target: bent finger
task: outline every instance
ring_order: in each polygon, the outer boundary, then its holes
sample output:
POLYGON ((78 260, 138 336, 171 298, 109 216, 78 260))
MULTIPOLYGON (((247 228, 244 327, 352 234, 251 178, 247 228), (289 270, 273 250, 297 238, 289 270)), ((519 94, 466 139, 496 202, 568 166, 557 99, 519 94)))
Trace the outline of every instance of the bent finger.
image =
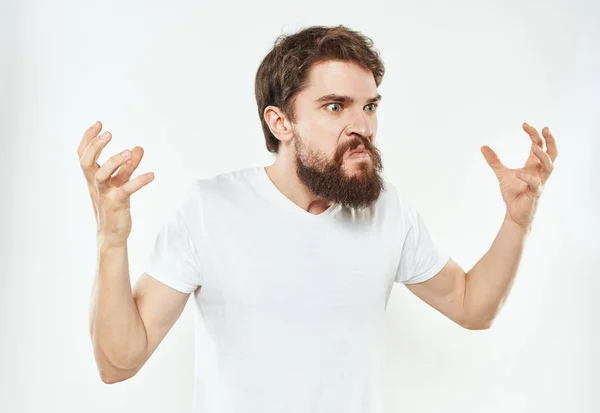
POLYGON ((527 183, 529 189, 535 196, 539 196, 542 191, 542 184, 540 178, 521 169, 521 170, 517 172, 517 177, 527 183))
POLYGON ((105 185, 117 169, 122 165, 129 160, 132 154, 130 150, 127 149, 118 154, 114 155, 110 158, 96 171, 95 176, 96 183, 99 187, 105 185))
POLYGON ((523 130, 528 134, 530 138, 533 143, 538 145, 543 148, 543 146, 544 142, 536 128, 524 122, 522 125, 523 130))
POLYGON ((83 155, 90 142, 99 134, 102 129, 102 123, 99 121, 97 121, 84 132, 78 146, 77 152, 80 159, 83 155))
POLYGON ((533 151, 535 155, 541 163, 542 169, 544 176, 548 176, 553 172, 554 166, 552 161, 548 153, 544 152, 539 146, 533 144, 533 151))
POLYGON ((83 170, 86 177, 90 183, 93 179, 94 175, 99 168, 97 161, 102 151, 111 138, 111 134, 108 132, 104 132, 104 133, 96 137, 89 143, 80 160, 80 165, 83 170))
POLYGON ((542 130, 542 132, 546 140, 547 152, 549 156, 553 163, 555 161, 558 155, 558 151, 555 138, 554 137, 547 126, 542 130))
POLYGON ((123 195, 127 197, 130 196, 149 183, 154 180, 154 173, 150 172, 138 176, 132 180, 127 182, 120 187, 123 195))
POLYGON ((119 169, 116 174, 112 179, 112 181, 116 186, 120 186, 129 180, 131 176, 135 170, 139 165, 144 154, 143 147, 137 146, 132 149, 132 157, 123 165, 119 169))

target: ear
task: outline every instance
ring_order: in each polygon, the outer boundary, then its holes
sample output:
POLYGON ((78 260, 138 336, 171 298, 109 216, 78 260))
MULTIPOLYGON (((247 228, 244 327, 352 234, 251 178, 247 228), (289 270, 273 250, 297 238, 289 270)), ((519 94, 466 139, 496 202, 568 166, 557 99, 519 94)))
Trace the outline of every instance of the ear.
POLYGON ((263 114, 265 121, 269 127, 272 134, 278 139, 283 142, 287 142, 293 138, 293 131, 291 122, 287 116, 283 112, 279 107, 275 106, 267 106, 265 109, 263 114))

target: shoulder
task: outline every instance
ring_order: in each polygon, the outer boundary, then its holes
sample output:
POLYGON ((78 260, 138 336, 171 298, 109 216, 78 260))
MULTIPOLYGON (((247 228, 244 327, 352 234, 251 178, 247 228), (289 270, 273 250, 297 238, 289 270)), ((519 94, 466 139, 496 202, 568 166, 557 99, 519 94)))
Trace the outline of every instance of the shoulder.
POLYGON ((236 189, 240 187, 238 178, 244 174, 239 171, 232 171, 217 174, 207 177, 192 179, 184 190, 179 203, 179 209, 183 209, 187 212, 194 212, 208 203, 212 201, 216 201, 225 197, 236 189))
POLYGON ((406 213, 407 209, 411 209, 412 206, 410 202, 405 193, 404 193, 392 182, 386 179, 385 184, 385 191, 382 197, 381 202, 384 207, 392 209, 397 213, 401 215, 406 213))
POLYGON ((257 167, 251 167, 216 174, 208 177, 194 179, 186 191, 185 196, 184 206, 188 219, 197 223, 209 215, 211 220, 230 219, 235 211, 239 212, 240 208, 244 209, 255 185, 257 173, 257 167))
POLYGON ((393 214, 398 223, 403 227, 410 228, 418 221, 418 211, 414 204, 405 192, 395 184, 389 181, 386 181, 386 192, 387 199, 385 200, 386 208, 393 212, 393 214))
POLYGON ((245 190, 251 185, 256 174, 256 167, 249 167, 245 168, 219 173, 209 177, 196 179, 193 184, 191 190, 191 194, 205 198, 213 199, 216 197, 221 197, 231 195, 239 195, 239 192, 245 190))

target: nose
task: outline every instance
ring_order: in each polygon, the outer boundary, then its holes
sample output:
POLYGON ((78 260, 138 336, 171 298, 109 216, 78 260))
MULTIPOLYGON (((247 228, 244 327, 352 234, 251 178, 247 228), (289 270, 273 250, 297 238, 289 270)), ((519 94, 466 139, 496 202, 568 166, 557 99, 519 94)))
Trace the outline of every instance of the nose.
POLYGON ((345 131, 348 136, 350 136, 353 134, 357 134, 361 136, 366 139, 372 140, 373 129, 369 120, 365 114, 361 110, 361 114, 355 115, 352 123, 347 126, 345 131))

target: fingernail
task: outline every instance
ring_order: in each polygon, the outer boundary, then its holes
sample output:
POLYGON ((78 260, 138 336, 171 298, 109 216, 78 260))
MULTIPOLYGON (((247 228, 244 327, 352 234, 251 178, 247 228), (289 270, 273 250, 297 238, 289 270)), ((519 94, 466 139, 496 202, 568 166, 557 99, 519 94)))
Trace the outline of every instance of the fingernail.
POLYGON ((111 137, 110 136, 109 132, 105 132, 99 137, 103 140, 107 140, 111 137))
POLYGON ((128 157, 131 153, 131 151, 129 150, 125 150, 120 154, 124 157, 128 157))

